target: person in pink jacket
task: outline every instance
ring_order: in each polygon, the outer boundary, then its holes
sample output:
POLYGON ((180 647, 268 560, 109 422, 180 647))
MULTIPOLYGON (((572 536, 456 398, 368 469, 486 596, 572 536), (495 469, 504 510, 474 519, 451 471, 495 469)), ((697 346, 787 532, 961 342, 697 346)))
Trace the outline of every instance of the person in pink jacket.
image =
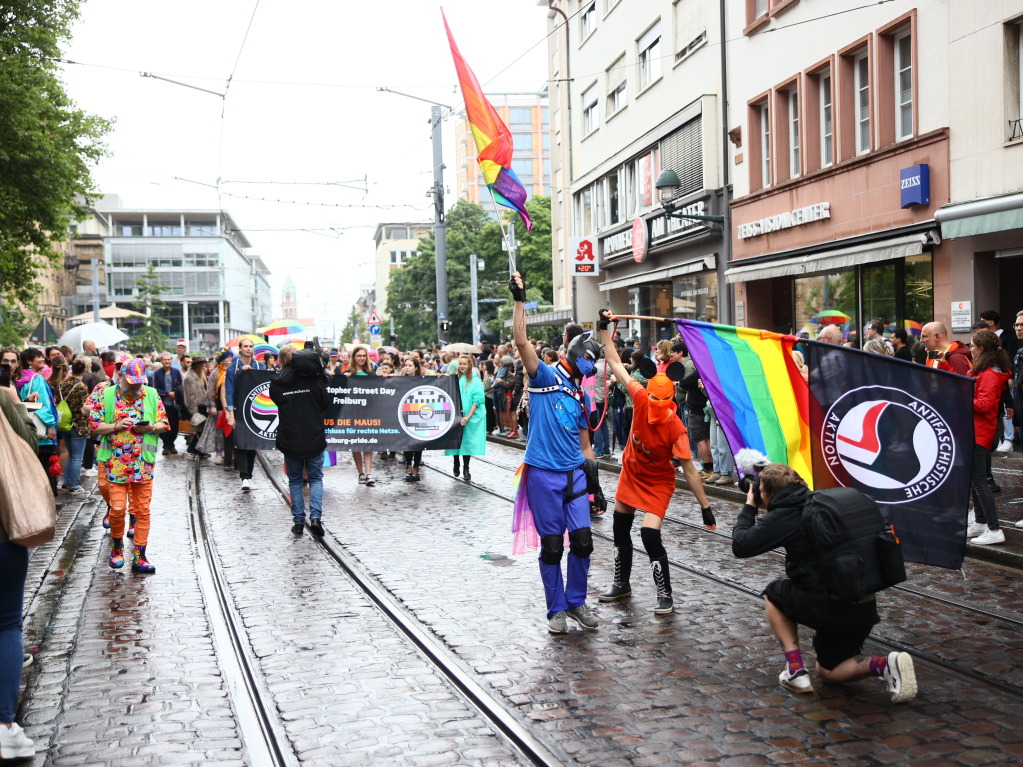
POLYGON ((1003 392, 1010 377, 1010 363, 997 335, 989 330, 980 330, 973 337, 972 348, 973 366, 969 374, 977 379, 974 392, 974 423, 975 441, 971 479, 971 490, 976 521, 968 524, 967 535, 975 544, 986 545, 1005 543, 1005 536, 999 525, 996 502, 988 479, 991 471, 991 452, 1000 421, 999 412, 1003 392))

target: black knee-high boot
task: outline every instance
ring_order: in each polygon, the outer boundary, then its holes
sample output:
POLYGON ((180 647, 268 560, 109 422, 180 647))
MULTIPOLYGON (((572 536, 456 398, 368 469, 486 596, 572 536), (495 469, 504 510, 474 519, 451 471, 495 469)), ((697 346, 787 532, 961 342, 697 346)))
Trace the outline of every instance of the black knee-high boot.
POLYGON ((469 482, 471 481, 471 477, 469 469, 470 456, 462 456, 462 471, 465 481, 469 482))
POLYGON ((453 458, 453 472, 454 476, 458 477, 460 473, 460 466, 459 455, 454 455, 453 458))
POLYGON ((655 614, 669 614, 673 612, 673 604, 668 561, 661 537, 661 531, 658 529, 643 527, 641 531, 641 536, 644 546, 650 558, 653 577, 657 594, 657 604, 654 610, 655 614))
POLYGON ((615 512, 613 516, 614 560, 614 580, 608 591, 599 596, 599 600, 605 602, 613 602, 631 595, 630 579, 633 560, 633 547, 631 537, 631 528, 635 515, 615 512))

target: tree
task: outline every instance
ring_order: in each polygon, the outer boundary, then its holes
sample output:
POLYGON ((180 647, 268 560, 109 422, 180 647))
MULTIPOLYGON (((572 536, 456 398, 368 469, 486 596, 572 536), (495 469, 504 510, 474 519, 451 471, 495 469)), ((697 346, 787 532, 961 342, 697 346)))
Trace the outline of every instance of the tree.
POLYGON ((342 329, 340 338, 343 343, 348 343, 358 338, 361 343, 368 343, 369 337, 368 325, 362 314, 357 307, 353 306, 343 329, 342 329))
MULTIPOLYGON (((484 266, 477 275, 478 291, 478 314, 481 324, 494 328, 498 317, 498 307, 511 301, 507 286, 509 274, 507 256, 502 247, 501 228, 481 206, 461 200, 448 212, 446 219, 446 257, 447 261, 449 338, 453 341, 471 342, 473 336, 471 324, 472 310, 469 265, 472 252, 483 259, 484 266)), ((395 325, 398 345, 407 348, 433 343, 437 337, 435 254, 437 245, 431 233, 421 241, 417 254, 406 261, 392 277, 388 290, 387 313, 395 325)), ((550 303, 552 293, 550 199, 537 196, 526 203, 534 222, 533 232, 527 233, 518 216, 513 214, 516 224, 517 267, 525 273, 539 303, 550 303)))
POLYGON ((171 325, 171 321, 164 317, 169 308, 166 302, 162 300, 164 289, 156 272, 153 263, 149 262, 146 272, 138 277, 135 282, 137 299, 134 303, 135 310, 147 315, 141 322, 141 328, 127 342, 132 353, 144 353, 168 349, 169 342, 163 330, 171 325))
POLYGON ((20 308, 11 304, 0 303, 0 347, 11 345, 20 347, 35 327, 31 317, 37 316, 37 312, 28 313, 24 306, 20 308))
POLYGON ((95 194, 89 167, 107 153, 102 139, 112 126, 109 122, 78 109, 65 92, 56 60, 62 55, 62 45, 69 40, 71 25, 78 15, 79 0, 12 0, 0 6, 0 215, 0 303, 14 303, 25 307, 34 305, 38 291, 37 276, 40 269, 57 262, 60 256, 53 244, 66 239, 69 225, 95 194))

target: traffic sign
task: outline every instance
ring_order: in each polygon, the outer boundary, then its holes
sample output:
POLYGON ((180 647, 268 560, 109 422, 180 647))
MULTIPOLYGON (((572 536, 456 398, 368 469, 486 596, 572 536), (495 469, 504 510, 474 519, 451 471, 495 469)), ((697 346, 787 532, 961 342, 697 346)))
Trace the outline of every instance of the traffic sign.
POLYGON ((369 324, 368 330, 371 336, 379 336, 381 333, 381 326, 378 322, 377 324, 369 324))
POLYGON ((381 319, 376 311, 372 311, 368 319, 368 325, 381 325, 381 319))

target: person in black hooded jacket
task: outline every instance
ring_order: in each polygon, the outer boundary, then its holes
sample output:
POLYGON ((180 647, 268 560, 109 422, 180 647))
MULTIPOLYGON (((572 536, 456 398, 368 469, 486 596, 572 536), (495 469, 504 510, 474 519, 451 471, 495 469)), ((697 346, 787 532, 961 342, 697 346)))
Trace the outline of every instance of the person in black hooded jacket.
POLYGON ((281 372, 271 380, 269 395, 278 408, 279 420, 276 438, 277 449, 284 454, 289 483, 293 521, 292 534, 301 535, 304 529, 306 513, 303 492, 303 483, 307 478, 310 490, 309 503, 310 530, 314 535, 322 536, 323 459, 326 445, 323 416, 330 402, 326 376, 321 360, 315 350, 305 349, 297 351, 287 345, 281 349, 281 372))
POLYGON ((912 657, 906 652, 895 652, 861 661, 857 659, 872 627, 880 621, 873 593, 855 605, 832 599, 823 589, 818 555, 802 524, 802 516, 809 494, 806 484, 790 466, 772 463, 758 471, 759 498, 756 486, 751 484, 746 502, 732 530, 733 555, 742 558, 754 557, 780 547, 784 547, 786 578, 770 582, 762 593, 770 627, 781 645, 787 664, 779 676, 779 683, 788 690, 799 693, 814 692, 809 675, 803 663, 798 641, 798 624, 815 630, 813 641, 817 662, 817 673, 825 683, 840 684, 874 676, 884 680, 895 704, 915 698, 917 687, 912 657), (757 519, 759 505, 766 506, 766 513, 757 519))

